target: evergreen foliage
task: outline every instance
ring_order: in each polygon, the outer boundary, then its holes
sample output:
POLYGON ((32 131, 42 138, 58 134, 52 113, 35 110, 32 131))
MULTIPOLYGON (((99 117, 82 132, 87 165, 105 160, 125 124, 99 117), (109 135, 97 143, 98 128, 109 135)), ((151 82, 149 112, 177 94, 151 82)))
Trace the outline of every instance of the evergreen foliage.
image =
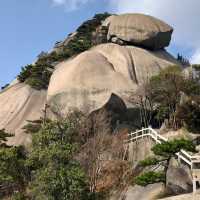
POLYGON ((190 100, 181 105, 177 108, 176 117, 180 124, 184 126, 190 131, 194 133, 200 133, 200 100, 198 99, 194 99, 196 100, 190 100))
POLYGON ((152 149, 152 150, 156 157, 150 157, 144 160, 140 161, 139 165, 143 167, 145 167, 160 164, 164 166, 165 168, 163 172, 156 172, 152 171, 143 173, 136 177, 135 179, 135 183, 139 185, 145 186, 149 184, 160 182, 165 182, 166 178, 166 174, 169 164, 170 159, 178 152, 182 150, 185 150, 191 152, 196 152, 195 147, 195 146, 192 142, 192 141, 184 139, 176 139, 171 141, 160 143, 162 144, 156 144, 152 149))
POLYGON ((63 47, 59 53, 55 51, 54 51, 50 53, 46 53, 42 52, 38 57, 38 59, 36 63, 35 64, 31 64, 24 67, 22 67, 22 69, 19 75, 18 74, 18 79, 20 82, 24 82, 34 88, 38 90, 45 89, 47 89, 49 82, 54 67, 54 63, 63 61, 84 51, 89 49, 93 46, 97 44, 94 43, 93 37, 93 33, 96 31, 97 27, 101 25, 102 21, 106 19, 111 14, 107 13, 102 13, 104 14, 96 14, 92 19, 85 22, 77 29, 77 32, 75 36, 69 41, 67 45, 63 47))
POLYGON ((1 91, 2 90, 6 89, 9 85, 10 84, 5 84, 5 85, 1 87, 1 91))
POLYGON ((149 171, 151 172, 146 172, 135 178, 135 183, 142 186, 147 186, 145 185, 161 182, 165 182, 165 174, 163 172, 159 172, 149 171))
POLYGON ((32 150, 27 161, 27 165, 31 171, 32 175, 32 180, 30 184, 31 194, 34 199, 41 199, 78 200, 85 199, 89 193, 86 176, 84 172, 78 162, 74 160, 74 155, 77 150, 78 146, 75 142, 75 132, 72 123, 56 121, 53 121, 42 124, 42 127, 39 132, 33 134, 33 143, 32 150))
MULTIPOLYGON (((26 133, 32 133, 32 146, 29 152, 26 152, 23 147, 14 147, 0 146, 0 198, 10 195, 12 195, 11 199, 16 200, 31 199, 42 200, 47 199, 58 200, 85 200, 94 199, 92 194, 89 191, 89 186, 85 172, 80 165, 74 158, 75 155, 79 149, 80 140, 78 136, 80 130, 79 126, 81 122, 79 113, 75 112, 65 119, 58 121, 53 121, 46 119, 47 120, 42 119, 31 122, 30 120, 30 124, 25 127, 26 133), (29 192, 26 193, 27 188, 29 192)), ((3 129, 2 132, 0 141, 6 141, 5 137, 9 136, 3 129)))
POLYGON ((5 147, 8 145, 4 144, 7 142, 7 138, 14 136, 13 135, 9 133, 7 133, 4 129, 0 129, 0 149, 1 147, 5 147))
POLYGON ((155 157, 149 157, 139 162, 139 165, 143 167, 154 165, 158 164, 159 162, 159 160, 155 157))
POLYGON ((195 147, 195 146, 192 142, 192 141, 184 139, 175 139, 175 140, 164 142, 161 144, 156 144, 152 149, 155 155, 161 156, 168 159, 175 155, 178 152, 183 149, 183 150, 191 152, 196 152, 195 147))
POLYGON ((27 183, 28 171, 26 167, 25 168, 26 155, 23 147, 0 147, 0 198, 4 197, 2 196, 4 195, 11 194, 15 191, 19 191, 19 192, 23 191, 27 183))
POLYGON ((200 95, 200 87, 198 81, 194 79, 190 78, 185 78, 182 74, 180 67, 176 66, 171 66, 163 70, 157 75, 152 77, 147 85, 147 95, 146 93, 147 98, 151 101, 151 104, 155 106, 155 109, 153 110, 154 114, 154 118, 161 124, 165 119, 171 120, 172 122, 176 121, 175 117, 175 113, 177 108, 180 103, 181 98, 182 94, 188 95, 189 96, 193 96, 200 95))

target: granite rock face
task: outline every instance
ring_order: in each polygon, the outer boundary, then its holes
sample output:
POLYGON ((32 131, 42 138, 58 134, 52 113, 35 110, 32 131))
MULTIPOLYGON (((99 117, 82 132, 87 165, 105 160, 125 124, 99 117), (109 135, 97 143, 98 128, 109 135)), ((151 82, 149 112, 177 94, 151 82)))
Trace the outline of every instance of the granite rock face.
MULTIPOLYGON (((109 17, 103 22, 96 27, 92 36, 95 45, 106 42, 106 35, 112 43, 100 44, 76 56, 73 56, 60 63, 55 63, 55 68, 49 84, 48 91, 43 90, 39 91, 35 90, 30 87, 15 80, 9 87, 0 92, 0 129, 4 128, 10 132, 15 133, 15 137, 11 138, 8 143, 16 145, 21 144, 27 144, 31 142, 30 136, 26 135, 22 129, 27 120, 35 120, 40 118, 43 113, 44 105, 48 104, 53 112, 61 112, 65 114, 70 110, 75 108, 81 111, 89 114, 104 107, 111 109, 112 113, 117 113, 117 120, 123 111, 132 107, 129 103, 129 97, 144 83, 152 76, 160 72, 160 70, 172 65, 180 65, 176 59, 171 56, 168 52, 162 49, 169 44, 173 30, 170 26, 159 20, 149 16, 138 14, 126 14, 125 15, 113 16, 109 17)), ((61 51, 72 40, 77 36, 77 31, 62 42, 58 42, 53 50, 57 52, 61 51)))
POLYGON ((107 18, 105 22, 104 23, 105 26, 109 26, 108 35, 108 41, 110 41, 119 44, 130 44, 135 45, 153 50, 156 50, 161 49, 169 45, 171 39, 172 31, 173 33, 173 28, 164 22, 154 17, 142 14, 123 14, 121 15, 112 16, 108 18, 107 18))
POLYGON ((0 92, 0 129, 6 129, 7 132, 15 134, 15 137, 13 137, 9 138, 8 143, 10 145, 20 145, 24 144, 27 145, 31 143, 31 138, 29 134, 24 133, 23 127, 27 124, 27 120, 36 120, 41 119, 39 118, 43 116, 43 110, 45 105, 46 99, 46 91, 43 90, 39 91, 33 89, 29 86, 22 83, 14 83, 6 89, 4 91, 0 92))
POLYGON ((154 183, 156 184, 151 184, 145 187, 139 186, 137 185, 133 186, 129 186, 127 190, 127 191, 122 194, 118 194, 114 195, 109 199, 112 200, 153 200, 158 199, 158 198, 161 194, 165 192, 165 187, 163 183, 154 183))
POLYGON ((173 158, 172 158, 169 165, 166 176, 166 187, 169 193, 176 195, 179 194, 187 193, 192 192, 192 177, 191 172, 188 166, 177 163, 179 162, 173 158))
POLYGON ((47 100, 53 109, 58 108, 64 112, 70 109, 77 108, 81 111, 91 113, 91 112, 100 108, 107 103, 112 94, 117 94, 126 104, 130 95, 137 90, 138 86, 143 84, 147 79, 156 74, 161 70, 171 65, 178 64, 174 58, 164 50, 154 51, 150 51, 140 48, 132 46, 122 46, 110 43, 99 45, 86 52, 82 53, 73 59, 68 61, 63 62, 58 65, 51 78, 48 90, 47 100))

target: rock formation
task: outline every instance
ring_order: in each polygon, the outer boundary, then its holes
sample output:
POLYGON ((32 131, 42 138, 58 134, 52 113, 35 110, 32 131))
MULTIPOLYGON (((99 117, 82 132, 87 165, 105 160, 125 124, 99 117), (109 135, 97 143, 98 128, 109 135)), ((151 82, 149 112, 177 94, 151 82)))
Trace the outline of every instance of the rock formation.
POLYGON ((107 19, 105 23, 105 25, 109 25, 108 35, 108 40, 114 42, 116 42, 122 44, 131 44, 155 50, 164 48, 165 47, 169 45, 171 39, 171 35, 174 29, 162 21, 153 17, 147 15, 139 14, 124 14, 122 15, 116 16, 112 16, 107 19))
MULTIPOLYGON (((80 27, 82 36, 85 30, 90 30, 95 31, 95 41, 104 41, 107 29, 108 32, 107 37, 109 41, 114 43, 101 44, 93 47, 89 50, 67 59, 55 66, 55 70, 51 78, 48 91, 43 90, 37 91, 24 84, 15 82, 9 87, 0 93, 0 128, 4 128, 9 131, 15 133, 16 137, 9 141, 12 144, 19 144, 31 142, 29 137, 23 133, 22 127, 25 125, 27 120, 33 120, 39 118, 42 114, 42 110, 45 103, 50 104, 50 108, 54 113, 58 110, 65 114, 69 109, 76 108, 88 114, 101 108, 108 103, 112 94, 114 94, 125 103, 127 107, 133 106, 128 103, 129 96, 133 94, 139 86, 146 82, 149 78, 170 65, 179 64, 177 60, 174 58, 163 48, 169 44, 173 29, 168 25, 161 21, 153 17, 139 14, 124 14, 126 15, 112 16, 107 18, 100 27, 99 20, 94 19, 85 23, 80 27), (114 38, 121 41, 123 45, 115 44, 114 38), (97 27, 97 31, 93 26, 97 27), (146 48, 154 50, 143 49, 146 48)), ((70 35, 64 42, 60 42, 53 51, 62 53, 72 39, 77 36, 77 32, 70 35)), ((105 15, 99 15, 99 18, 107 16, 105 15)), ((88 32, 86 34, 92 35, 92 33, 88 32)))
POLYGON ((188 166, 184 165, 180 165, 174 158, 171 158, 166 177, 166 187, 169 193, 176 195, 179 194, 192 192, 192 177, 191 172, 188 166))
POLYGON ((178 64, 174 58, 164 50, 150 51, 140 48, 132 46, 122 46, 110 43, 108 44, 103 44, 95 47, 90 50, 79 55, 72 60, 60 63, 57 67, 51 78, 48 90, 48 103, 54 106, 62 107, 63 110, 76 107, 83 111, 91 112, 103 106, 109 99, 112 93, 114 93, 120 97, 126 102, 129 96, 133 92, 135 92, 138 86, 143 83, 149 78, 157 73, 162 69, 172 65, 178 64))
POLYGON ((23 129, 22 129, 25 124, 26 124, 26 120, 35 120, 39 119, 42 115, 42 110, 43 110, 46 99, 46 91, 38 91, 34 89, 30 88, 31 87, 22 83, 15 83, 15 84, 11 86, 5 90, 0 93, 0 129, 5 129, 9 132, 15 134, 15 137, 13 137, 8 140, 8 144, 12 145, 16 145, 25 144, 27 145, 31 143, 31 140, 30 135, 24 133, 23 129))
MULTIPOLYGON (((37 90, 32 88, 28 85, 25 76, 23 84, 15 80, 7 87, 0 92, 0 129, 4 129, 8 132, 16 134, 8 140, 8 144, 13 145, 19 145, 23 144, 28 145, 31 143, 31 136, 24 133, 23 127, 30 121, 37 120, 43 116, 46 105, 49 109, 47 114, 49 118, 54 118, 56 113, 65 115, 72 109, 77 109, 88 114, 88 130, 93 124, 94 118, 98 116, 98 112, 107 111, 112 115, 110 120, 112 125, 123 118, 124 112, 128 116, 128 110, 134 109, 134 113, 130 116, 136 128, 141 126, 140 114, 130 102, 130 96, 133 96, 140 86, 147 82, 152 76, 158 74, 161 70, 173 65, 180 65, 182 64, 164 49, 170 44, 173 28, 160 20, 150 16, 139 14, 126 14, 122 15, 115 15, 108 17, 101 25, 101 14, 98 19, 90 20, 83 24, 76 32, 71 34, 62 42, 58 42, 50 54, 41 55, 42 64, 37 66, 45 66, 47 62, 51 67, 51 71, 52 75, 50 81, 47 77, 46 85, 49 89, 37 90), (73 48, 74 52, 70 52, 73 48), (133 116, 138 119, 133 119, 133 116)), ((123 199, 130 200, 134 199, 143 200, 157 199, 159 195, 164 193, 166 188, 173 194, 177 194, 191 191, 191 178, 187 168, 181 167, 176 165, 175 161, 171 160, 167 175, 166 186, 162 183, 151 184, 146 187, 137 186, 137 185, 127 187, 123 199)), ((152 142, 145 140, 129 146, 128 153, 131 158, 127 158, 133 167, 140 160, 152 154, 151 150, 152 142)), ((119 194, 113 195, 112 200, 119 200, 119 194)), ((40 75, 45 71, 40 67, 40 75)), ((120 140, 124 145, 124 138, 120 140)), ((29 79, 33 82, 37 80, 29 79)), ((127 135, 128 130, 124 135, 127 135)))

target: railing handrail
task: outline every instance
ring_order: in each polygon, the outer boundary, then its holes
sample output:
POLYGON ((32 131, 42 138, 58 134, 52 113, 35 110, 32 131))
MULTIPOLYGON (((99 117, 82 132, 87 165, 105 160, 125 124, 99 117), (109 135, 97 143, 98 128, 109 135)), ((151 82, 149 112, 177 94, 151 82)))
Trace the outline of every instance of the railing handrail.
MULTIPOLYGON (((130 132, 132 133, 128 134, 128 137, 131 137, 125 142, 132 142, 136 139, 142 138, 146 136, 150 136, 153 139, 158 143, 162 143, 163 141, 167 142, 168 140, 168 139, 161 135, 156 132, 158 131, 156 131, 150 127, 146 128, 143 128, 140 130, 135 131, 137 132, 130 132), (138 135, 138 133, 142 133, 142 135, 138 135)), ((187 152, 184 150, 182 150, 176 154, 179 158, 183 160, 191 166, 192 169, 193 162, 194 163, 200 163, 200 156, 196 155, 191 155, 187 152), (199 162, 196 161, 199 160, 199 162)))

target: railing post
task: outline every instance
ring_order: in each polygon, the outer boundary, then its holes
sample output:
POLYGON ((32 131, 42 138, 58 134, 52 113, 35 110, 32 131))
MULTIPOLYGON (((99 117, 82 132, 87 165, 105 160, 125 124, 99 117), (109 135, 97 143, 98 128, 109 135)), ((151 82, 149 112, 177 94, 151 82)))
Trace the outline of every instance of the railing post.
POLYGON ((142 127, 142 140, 144 136, 144 127, 142 127))
POLYGON ((137 137, 138 133, 137 132, 137 128, 136 131, 136 144, 137 142, 137 137))
POLYGON ((177 153, 178 157, 178 161, 180 165, 180 152, 177 153))
POLYGON ((193 178, 193 193, 196 193, 196 178, 193 178))

